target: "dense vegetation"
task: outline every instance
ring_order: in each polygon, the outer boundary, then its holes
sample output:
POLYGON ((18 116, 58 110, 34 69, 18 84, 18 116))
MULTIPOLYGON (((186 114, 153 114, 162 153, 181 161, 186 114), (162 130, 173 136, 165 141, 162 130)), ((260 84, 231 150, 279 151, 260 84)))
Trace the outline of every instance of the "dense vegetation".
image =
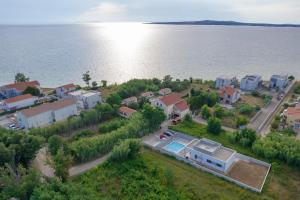
POLYGON ((217 93, 208 91, 196 91, 192 89, 190 93, 191 93, 191 96, 189 100, 189 103, 191 111, 197 111, 201 109, 204 105, 206 105, 210 107, 214 106, 217 102, 218 101, 218 97, 217 93))
POLYGON ((294 90, 294 93, 299 94, 300 94, 300 83, 298 83, 294 90))
POLYGON ((36 152, 40 147, 43 141, 43 138, 29 134, 26 134, 22 132, 11 131, 4 129, 0 129, 0 166, 2 166, 6 163, 11 164, 9 165, 15 168, 20 164, 27 166, 29 162, 34 156, 36 152))
POLYGON ((141 141, 138 139, 127 139, 122 141, 121 141, 119 145, 114 146, 114 147, 111 152, 110 160, 116 162, 121 162, 126 160, 129 159, 135 158, 137 154, 140 150, 141 146, 141 141))
POLYGON ((300 168, 300 142, 296 140, 292 137, 287 136, 276 133, 271 133, 266 136, 268 137, 258 139, 253 145, 253 149, 255 153, 266 158, 270 160, 274 159, 278 159, 283 161, 290 165, 296 166, 300 168))
POLYGON ((105 122, 99 125, 98 128, 99 132, 101 133, 105 133, 110 132, 123 126, 127 121, 128 120, 117 118, 110 121, 106 122, 105 122))

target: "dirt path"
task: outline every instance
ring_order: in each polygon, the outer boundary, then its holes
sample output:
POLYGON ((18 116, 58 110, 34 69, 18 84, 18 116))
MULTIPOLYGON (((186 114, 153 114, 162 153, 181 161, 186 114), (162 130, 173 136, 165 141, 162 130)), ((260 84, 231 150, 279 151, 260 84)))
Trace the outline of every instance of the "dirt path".
POLYGON ((55 176, 54 172, 55 172, 53 168, 48 164, 47 163, 47 149, 46 147, 42 147, 38 152, 32 164, 45 176, 50 178, 55 176))
MULTIPOLYGON (((195 121, 195 122, 200 124, 207 125, 207 121, 198 116, 193 116, 193 121, 195 121)), ((224 126, 222 126, 222 130, 223 129, 226 131, 232 132, 236 132, 238 130, 236 129, 224 126)))
POLYGON ((79 175, 91 169, 104 162, 110 157, 111 153, 109 153, 95 160, 85 163, 74 166, 69 169, 69 176, 71 177, 79 175))

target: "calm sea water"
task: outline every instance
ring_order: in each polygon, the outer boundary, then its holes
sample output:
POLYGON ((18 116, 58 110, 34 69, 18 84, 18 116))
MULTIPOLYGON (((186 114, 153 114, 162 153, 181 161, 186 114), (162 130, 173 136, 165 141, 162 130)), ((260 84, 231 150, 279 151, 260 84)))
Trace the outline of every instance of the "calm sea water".
POLYGON ((162 77, 167 74, 180 78, 194 77, 208 79, 212 79, 220 75, 235 75, 240 77, 247 73, 257 73, 268 79, 272 73, 292 74, 300 79, 300 28, 233 27, 219 26, 187 26, 165 25, 150 25, 135 23, 128 24, 104 24, 70 25, 24 26, 0 26, 0 85, 11 82, 16 72, 22 72, 34 79, 39 80, 43 86, 51 87, 70 82, 83 84, 81 78, 83 73, 88 70, 95 81, 106 80, 110 82, 122 82, 135 77, 140 78, 162 77))

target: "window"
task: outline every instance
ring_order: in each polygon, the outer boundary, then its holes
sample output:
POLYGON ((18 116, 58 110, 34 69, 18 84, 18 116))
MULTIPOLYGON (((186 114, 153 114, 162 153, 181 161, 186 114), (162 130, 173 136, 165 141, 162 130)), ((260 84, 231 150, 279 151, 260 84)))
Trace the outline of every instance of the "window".
POLYGON ((197 155, 195 153, 194 158, 197 159, 197 155))
POLYGON ((208 163, 212 163, 212 161, 211 160, 207 160, 208 163))
POLYGON ((221 168, 223 166, 221 164, 217 163, 216 166, 221 168))

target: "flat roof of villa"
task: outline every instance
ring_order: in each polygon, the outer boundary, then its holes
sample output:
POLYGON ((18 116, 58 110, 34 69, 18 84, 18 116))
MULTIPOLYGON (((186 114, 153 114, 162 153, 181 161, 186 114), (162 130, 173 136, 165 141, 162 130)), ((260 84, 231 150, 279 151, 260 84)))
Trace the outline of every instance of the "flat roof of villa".
POLYGON ((188 146, 188 147, 193 149, 196 151, 201 152, 205 154, 207 154, 223 161, 225 161, 232 155, 237 151, 235 151, 233 150, 222 146, 221 144, 208 139, 203 138, 203 139, 198 140, 198 139, 193 140, 188 146))

